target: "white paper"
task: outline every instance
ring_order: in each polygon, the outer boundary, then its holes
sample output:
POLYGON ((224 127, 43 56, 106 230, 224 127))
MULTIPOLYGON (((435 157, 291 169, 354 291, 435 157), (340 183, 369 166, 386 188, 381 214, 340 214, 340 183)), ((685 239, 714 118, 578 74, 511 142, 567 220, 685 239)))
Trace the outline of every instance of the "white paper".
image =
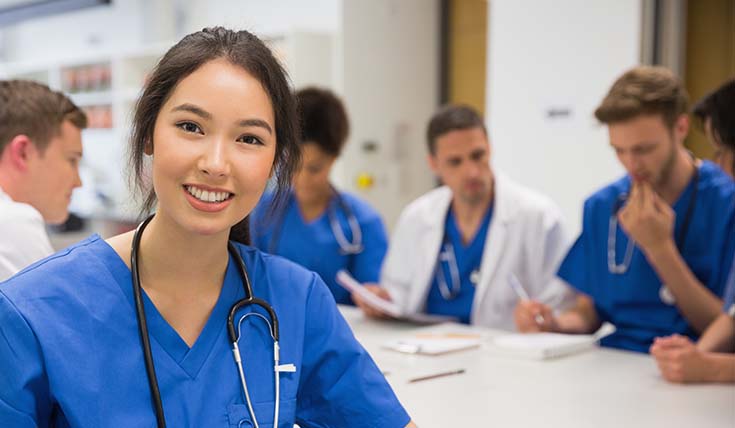
POLYGON ((614 331, 614 326, 605 323, 595 334, 588 335, 550 333, 546 332, 538 333, 528 333, 510 334, 499 336, 493 339, 494 350, 499 353, 504 354, 535 359, 543 359, 559 357, 581 352, 595 347, 600 339, 614 331))
POLYGON ((356 294, 368 305, 389 315, 397 318, 402 316, 402 312, 397 304, 381 298, 364 287, 348 273, 343 270, 337 271, 336 280, 339 284, 352 293, 356 294))
POLYGON ((369 306, 397 319, 412 322, 424 324, 431 324, 445 322, 455 322, 458 320, 454 317, 425 314, 405 314, 397 304, 381 298, 364 287, 345 270, 337 271, 336 282, 352 293, 356 294, 369 306))
POLYGON ((435 334, 423 334, 387 342, 382 347, 404 353, 431 355, 438 355, 478 347, 481 343, 481 339, 479 335, 458 334, 446 333, 439 333, 435 334))

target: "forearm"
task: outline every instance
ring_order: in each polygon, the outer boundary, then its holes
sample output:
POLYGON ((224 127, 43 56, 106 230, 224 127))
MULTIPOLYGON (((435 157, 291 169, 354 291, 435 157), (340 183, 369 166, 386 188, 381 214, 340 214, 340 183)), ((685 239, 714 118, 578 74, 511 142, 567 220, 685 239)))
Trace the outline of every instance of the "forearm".
POLYGON ((646 251, 646 256, 661 280, 669 289, 675 298, 677 306, 689 323, 701 334, 707 327, 721 312, 722 301, 705 287, 694 275, 681 256, 672 240, 657 248, 646 251))
POLYGON ((726 314, 721 314, 706 330, 697 343, 697 348, 706 352, 735 352, 735 320, 726 314))
POLYGON ((562 313, 556 317, 556 323, 555 330, 562 333, 581 334, 589 334, 595 331, 600 327, 601 323, 598 317, 591 299, 585 296, 578 296, 574 307, 562 313))
POLYGON ((717 353, 706 353, 705 357, 707 361, 707 367, 704 381, 711 382, 722 382, 731 383, 735 382, 735 354, 717 353))

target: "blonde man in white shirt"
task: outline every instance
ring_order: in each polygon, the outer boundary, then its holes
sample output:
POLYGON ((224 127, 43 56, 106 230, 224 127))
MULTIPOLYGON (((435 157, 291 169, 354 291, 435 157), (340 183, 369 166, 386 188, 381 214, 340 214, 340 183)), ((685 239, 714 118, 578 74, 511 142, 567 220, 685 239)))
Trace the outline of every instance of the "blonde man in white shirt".
POLYGON ((82 156, 81 130, 87 126, 86 115, 68 97, 39 83, 20 80, 0 80, 0 281, 7 279, 23 268, 51 254, 52 250, 43 224, 61 224, 68 218, 68 207, 73 189, 81 185, 77 166, 82 156))

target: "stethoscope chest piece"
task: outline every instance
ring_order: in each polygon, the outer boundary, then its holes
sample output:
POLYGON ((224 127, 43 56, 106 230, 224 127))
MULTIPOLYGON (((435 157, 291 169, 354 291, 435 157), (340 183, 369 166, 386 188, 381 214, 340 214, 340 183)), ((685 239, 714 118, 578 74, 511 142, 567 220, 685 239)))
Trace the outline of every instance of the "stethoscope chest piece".
POLYGON ((477 286, 479 282, 480 278, 480 273, 479 269, 476 269, 472 271, 469 278, 473 286, 477 286))

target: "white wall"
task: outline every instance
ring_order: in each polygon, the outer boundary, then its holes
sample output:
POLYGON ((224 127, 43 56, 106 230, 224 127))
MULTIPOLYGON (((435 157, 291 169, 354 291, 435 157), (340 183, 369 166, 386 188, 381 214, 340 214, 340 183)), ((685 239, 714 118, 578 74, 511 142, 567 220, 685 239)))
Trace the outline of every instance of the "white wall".
POLYGON ((438 0, 343 0, 343 93, 352 122, 351 136, 335 175, 340 177, 338 183, 364 197, 382 213, 389 228, 393 226, 402 208, 413 199, 433 186, 433 179, 426 165, 425 128, 438 103, 439 31, 438 0), (375 176, 375 187, 361 191, 355 188, 355 178, 360 172, 375 176), (378 151, 368 153, 363 150, 364 142, 375 142, 378 151))
POLYGON ((118 0, 109 5, 26 21, 1 30, 2 50, 0 54, 2 62, 14 62, 68 60, 91 50, 110 53, 120 49, 139 47, 144 44, 179 40, 184 35, 208 26, 220 25, 236 29, 247 29, 261 36, 281 35, 293 31, 306 31, 335 34, 341 30, 341 0, 280 0, 276 1, 264 0, 118 0))
POLYGON ((583 200, 596 189, 618 177, 623 171, 608 143, 606 129, 596 123, 592 113, 618 75, 639 62, 641 0, 492 0, 489 9, 488 77, 486 109, 493 152, 493 163, 518 181, 549 195, 561 206, 573 233, 580 231, 583 200), (568 110, 568 116, 548 117, 551 109, 568 110))
POLYGON ((22 22, 17 25, 7 27, 2 30, 2 61, 7 62, 48 61, 63 60, 74 58, 91 50, 101 51, 110 51, 139 46, 143 41, 145 35, 143 25, 143 0, 130 0, 126 1, 115 1, 111 4, 22 22))
POLYGON ((292 31, 304 31, 338 33, 341 28, 341 12, 342 0, 191 0, 179 0, 188 4, 186 28, 188 32, 196 31, 208 26, 217 25, 229 27, 235 29, 245 29, 262 36, 278 35, 292 31))

